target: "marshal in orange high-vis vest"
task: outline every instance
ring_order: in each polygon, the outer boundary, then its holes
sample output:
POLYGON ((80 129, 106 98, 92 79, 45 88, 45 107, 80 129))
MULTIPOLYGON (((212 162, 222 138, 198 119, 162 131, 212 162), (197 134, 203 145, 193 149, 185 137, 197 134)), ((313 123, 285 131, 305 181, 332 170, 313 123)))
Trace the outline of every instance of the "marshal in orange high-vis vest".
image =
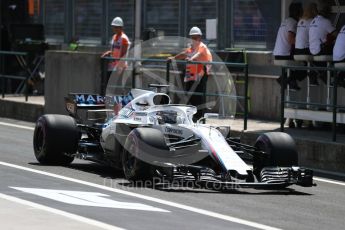
MULTIPOLYGON (((211 62, 212 61, 212 57, 211 53, 207 47, 204 43, 200 42, 199 44, 194 47, 193 46, 187 49, 186 50, 185 55, 189 58, 193 57, 195 54, 199 52, 200 54, 196 59, 195 57, 194 61, 211 62)), ((204 68, 203 64, 187 64, 186 67, 186 74, 184 80, 185 82, 192 81, 196 81, 202 79, 200 78, 204 76, 204 68)), ((210 68, 210 66, 207 66, 207 72, 210 68)))
MULTIPOLYGON (((129 47, 129 40, 127 36, 127 35, 122 32, 119 34, 115 34, 112 39, 111 44, 111 57, 116 58, 125 58, 126 54, 128 51, 128 48, 125 47, 129 47), (127 50, 123 50, 126 49, 127 49, 127 50)), ((116 60, 110 63, 108 68, 109 70, 113 70, 116 68, 125 68, 127 67, 127 63, 124 61, 122 61, 116 60)))

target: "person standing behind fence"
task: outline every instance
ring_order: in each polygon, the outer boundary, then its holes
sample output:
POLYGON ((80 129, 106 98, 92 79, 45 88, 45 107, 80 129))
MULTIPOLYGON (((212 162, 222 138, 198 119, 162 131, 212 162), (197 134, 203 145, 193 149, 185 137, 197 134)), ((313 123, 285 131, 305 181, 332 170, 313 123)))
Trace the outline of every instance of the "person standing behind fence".
POLYGON ((309 48, 309 30, 310 24, 315 17, 318 15, 317 6, 315 3, 310 3, 305 6, 303 10, 303 14, 300 20, 298 21, 296 35, 295 50, 295 54, 298 55, 309 55, 311 54, 309 48))
POLYGON ((336 62, 344 62, 345 64, 345 24, 341 29, 338 35, 337 36, 333 50, 333 61, 336 62))
MULTIPOLYGON (((210 51, 206 45, 201 41, 202 31, 197 27, 192 27, 190 30, 189 35, 192 40, 191 47, 176 55, 168 58, 168 62, 175 59, 184 60, 191 62, 195 61, 206 62, 212 62, 212 55, 210 51)), ((202 64, 196 64, 186 63, 186 69, 184 78, 185 86, 185 91, 189 92, 202 93, 206 90, 206 84, 207 78, 206 76, 210 70, 211 66, 206 64, 206 67, 202 64), (205 69, 207 70, 205 74, 205 69)), ((205 103, 205 99, 203 95, 190 95, 189 104, 196 106, 201 106, 205 103)), ((193 119, 197 119, 201 118, 202 114, 201 108, 199 108, 197 114, 194 115, 193 119)))
MULTIPOLYGON (((273 52, 274 58, 277 60, 293 60, 294 49, 296 32, 297 27, 297 23, 303 12, 302 5, 301 3, 291 3, 289 7, 289 17, 283 20, 278 31, 276 39, 275 46, 273 52)), ((296 90, 300 89, 297 84, 295 74, 294 76, 294 71, 291 71, 288 81, 290 88, 296 90)), ((279 84, 281 81, 281 77, 278 80, 279 84)))
MULTIPOLYGON (((297 55, 311 55, 309 48, 309 29, 311 21, 316 17, 318 13, 317 8, 317 4, 315 3, 308 3, 310 4, 306 4, 303 10, 303 14, 300 20, 298 21, 296 35, 295 49, 294 54, 297 55)), ((299 81, 302 81, 306 76, 306 71, 300 71, 297 73, 299 73, 297 77, 299 81)), ((318 85, 318 83, 316 77, 312 71, 313 75, 310 76, 310 84, 313 85, 318 85)))
POLYGON ((328 18, 330 15, 330 7, 325 5, 321 9, 316 17, 312 21, 310 25, 309 34, 309 48, 312 55, 332 55, 334 43, 337 33, 336 29, 328 18))
MULTIPOLYGON (((309 47, 311 54, 315 56, 322 55, 332 55, 333 51, 334 42, 337 35, 336 27, 334 27, 329 19, 330 13, 331 13, 330 8, 326 3, 322 3, 320 7, 319 13, 312 21, 310 25, 309 34, 309 47)), ((326 77, 326 71, 319 71, 320 79, 325 83, 327 82, 326 77)), ((316 66, 326 66, 326 63, 315 63, 316 66)))
MULTIPOLYGON (((102 58, 108 56, 114 58, 124 58, 127 56, 128 50, 130 46, 130 42, 127 36, 124 32, 123 28, 124 24, 122 19, 120 17, 116 17, 111 21, 112 30, 114 34, 111 40, 110 45, 110 50, 109 50, 102 54, 102 58)), ((113 60, 108 63, 108 72, 106 81, 104 82, 105 86, 106 86, 109 79, 112 73, 116 73, 116 76, 122 76, 122 75, 124 71, 127 67, 127 62, 125 61, 117 60, 113 60)))
MULTIPOLYGON (((333 61, 336 63, 345 63, 345 25, 344 25, 337 36, 333 50, 333 61)), ((345 87, 345 72, 343 71, 338 74, 338 85, 345 87)))

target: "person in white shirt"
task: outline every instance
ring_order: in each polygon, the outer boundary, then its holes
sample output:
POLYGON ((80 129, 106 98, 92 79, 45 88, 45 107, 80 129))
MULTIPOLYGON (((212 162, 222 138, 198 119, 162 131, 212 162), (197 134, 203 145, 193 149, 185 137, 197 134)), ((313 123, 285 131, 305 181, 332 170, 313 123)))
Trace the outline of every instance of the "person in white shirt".
POLYGON ((338 62, 345 62, 345 24, 341 29, 338 35, 337 36, 333 50, 333 61, 338 62))
POLYGON ((282 22, 278 31, 276 39, 275 46, 273 52, 275 59, 284 60, 292 60, 293 58, 293 53, 295 41, 297 22, 301 16, 303 11, 301 3, 292 3, 289 7, 289 17, 282 21, 282 22))
POLYGON ((324 6, 320 11, 318 15, 314 18, 310 24, 309 35, 309 47, 311 54, 316 55, 332 55, 334 41, 336 37, 337 33, 336 29, 328 18, 330 13, 330 9, 329 6, 324 6))
MULTIPOLYGON (((326 3, 321 3, 319 12, 317 16, 313 19, 310 25, 309 34, 309 47, 311 55, 332 55, 333 51, 334 42, 337 35, 336 28, 332 24, 329 18, 331 13, 330 5, 326 3)), ((318 73, 322 81, 325 83, 327 82, 326 77, 326 71, 319 71, 318 73)), ((326 66, 326 63, 316 63, 315 66, 326 66)))
MULTIPOLYGON (((341 29, 337 36, 333 50, 333 61, 338 63, 340 62, 344 62, 345 64, 345 24, 341 29)), ((338 85, 345 87, 345 71, 344 73, 343 71, 338 73, 338 85)))
MULTIPOLYGON (((273 52, 274 58, 277 60, 293 60, 294 49, 297 23, 303 12, 302 3, 291 3, 289 7, 289 17, 282 21, 279 29, 277 35, 275 45, 273 52)), ((289 77, 288 82, 290 89, 294 89, 296 90, 300 89, 297 84, 296 79, 294 76, 294 71, 290 71, 290 79, 289 77)), ((279 78, 277 83, 281 83, 281 78, 279 78)))
MULTIPOLYGON (((310 3, 305 5, 303 10, 303 14, 300 20, 298 21, 296 35, 295 49, 294 54, 297 55, 311 55, 309 48, 309 27, 312 20, 317 16, 318 12, 316 3, 310 3)), ((313 70, 310 74, 310 84, 314 86, 315 86, 319 85, 317 79, 316 74, 313 70)), ((301 81, 304 80, 307 75, 307 71, 296 71, 297 73, 297 80, 301 81)))
POLYGON ((296 35, 295 50, 295 54, 310 54, 309 45, 309 27, 312 20, 316 17, 318 13, 317 8, 317 4, 313 3, 308 3, 310 4, 306 4, 303 10, 303 14, 297 25, 296 35))
POLYGON ((291 17, 288 17, 282 22, 278 31, 274 49, 273 53, 276 59, 283 59, 281 58, 287 59, 291 59, 291 55, 293 51, 293 47, 295 42, 295 36, 296 32, 297 20, 291 17))

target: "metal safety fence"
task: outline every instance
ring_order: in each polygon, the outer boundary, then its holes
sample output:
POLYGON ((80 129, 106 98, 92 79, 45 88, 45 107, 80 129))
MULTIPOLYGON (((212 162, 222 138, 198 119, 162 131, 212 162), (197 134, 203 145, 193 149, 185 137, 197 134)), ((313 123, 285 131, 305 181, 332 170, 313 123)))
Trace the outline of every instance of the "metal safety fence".
MULTIPOLYGON (((323 112, 331 113, 331 117, 330 121, 332 125, 332 141, 336 142, 337 132, 337 121, 341 119, 339 119, 339 110, 345 110, 345 106, 338 105, 338 82, 339 80, 337 76, 338 72, 345 72, 345 68, 333 67, 326 67, 304 66, 282 66, 282 78, 281 85, 283 86, 287 85, 287 75, 288 71, 293 70, 305 71, 309 73, 312 71, 320 71, 327 72, 328 79, 326 85, 328 91, 329 100, 327 99, 326 103, 315 103, 304 101, 293 101, 286 97, 286 92, 285 87, 281 87, 281 91, 280 126, 280 130, 284 133, 285 114, 285 110, 294 105, 294 106, 298 107, 299 106, 304 110, 310 113, 323 112), (317 111, 307 108, 312 106, 320 109, 317 111), (330 95, 330 90, 332 87, 332 92, 330 95), (334 81, 331 84, 331 79, 334 81)), ((297 107, 295 112, 296 114, 299 110, 297 107)), ((296 116, 296 119, 300 118, 296 116)))
POLYGON ((14 75, 5 74, 5 57, 15 57, 18 63, 20 64, 24 62, 25 64, 25 60, 28 54, 29 53, 23 52, 1 51, 0 51, 0 59, 1 63, 0 76, 2 80, 1 82, 2 86, 2 98, 4 98, 6 89, 7 81, 8 79, 13 80, 21 80, 21 82, 24 82, 25 88, 25 92, 24 92, 26 102, 28 99, 28 82, 29 76, 28 74, 24 76, 14 75))
POLYGON ((34 65, 30 66, 33 63, 29 63, 29 52, 1 51, 0 52, 0 73, 2 97, 3 98, 5 97, 7 82, 9 80, 19 80, 19 83, 15 90, 15 94, 25 94, 25 101, 28 101, 29 89, 29 83, 30 79, 34 79, 44 59, 44 55, 37 58, 34 65), (18 73, 21 72, 21 75, 15 74, 7 74, 9 68, 8 67, 9 62, 4 60, 11 60, 13 56, 20 67, 15 69, 17 71, 9 71, 18 73))

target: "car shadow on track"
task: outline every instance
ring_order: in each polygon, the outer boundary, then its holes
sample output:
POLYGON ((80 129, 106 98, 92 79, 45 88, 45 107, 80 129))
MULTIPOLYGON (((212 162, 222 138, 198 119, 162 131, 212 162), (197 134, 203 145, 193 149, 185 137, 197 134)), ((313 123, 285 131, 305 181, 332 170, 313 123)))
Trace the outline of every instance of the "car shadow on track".
POLYGON ((112 179, 123 179, 124 177, 123 173, 121 170, 117 170, 113 168, 95 163, 84 164, 82 163, 72 163, 71 165, 67 166, 67 167, 72 169, 89 173, 96 174, 103 178, 112 179))
POLYGON ((47 165, 42 165, 39 163, 34 162, 30 162, 29 165, 39 166, 43 168, 44 167, 60 167, 67 168, 83 172, 94 174, 99 176, 103 178, 112 179, 123 179, 124 177, 123 173, 121 170, 117 170, 113 168, 96 163, 91 162, 79 163, 73 163, 67 166, 47 165))
POLYGON ((143 187, 149 189, 153 189, 165 192, 182 193, 201 193, 224 194, 233 194, 256 195, 284 195, 305 196, 309 196, 314 195, 309 193, 298 191, 292 188, 287 188, 279 190, 273 190, 251 189, 245 189, 246 191, 243 189, 207 189, 203 188, 183 187, 185 186, 177 187, 173 187, 151 186, 136 186, 136 184, 131 182, 127 182, 123 183, 118 183, 119 185, 134 188, 138 188, 143 187))

